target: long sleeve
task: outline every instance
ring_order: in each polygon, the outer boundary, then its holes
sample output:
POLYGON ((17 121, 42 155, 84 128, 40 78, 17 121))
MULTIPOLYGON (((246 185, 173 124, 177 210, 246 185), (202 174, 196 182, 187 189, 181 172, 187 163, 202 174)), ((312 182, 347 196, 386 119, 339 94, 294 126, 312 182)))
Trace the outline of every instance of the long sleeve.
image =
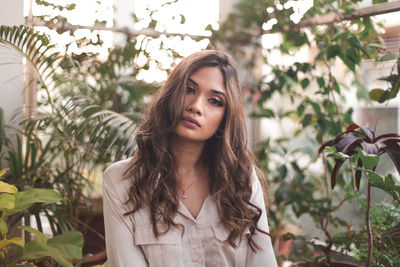
MULTIPOLYGON (((270 267, 277 267, 277 264, 270 237, 267 235, 256 231, 253 237, 259 246, 262 247, 262 250, 256 250, 255 252, 249 248, 247 258, 246 267, 257 267, 261 266, 270 267)), ((258 227, 264 231, 269 233, 268 221, 267 218, 264 199, 262 188, 259 179, 254 175, 253 184, 253 190, 252 197, 250 201, 257 206, 262 209, 262 214, 260 218, 258 223, 258 227)))
POLYGON ((133 228, 133 222, 123 214, 127 211, 126 204, 119 198, 125 194, 118 189, 128 190, 121 178, 121 172, 114 167, 105 171, 103 178, 103 206, 105 229, 106 247, 108 262, 108 266, 113 267, 147 267, 148 265, 141 249, 137 246, 135 244, 133 228))

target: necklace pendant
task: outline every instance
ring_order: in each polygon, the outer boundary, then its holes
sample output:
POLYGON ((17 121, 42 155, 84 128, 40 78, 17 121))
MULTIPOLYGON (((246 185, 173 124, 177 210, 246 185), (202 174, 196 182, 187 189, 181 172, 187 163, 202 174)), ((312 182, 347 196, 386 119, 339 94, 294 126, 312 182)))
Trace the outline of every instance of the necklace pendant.
POLYGON ((182 197, 184 200, 185 198, 186 200, 187 196, 186 192, 183 192, 182 197))

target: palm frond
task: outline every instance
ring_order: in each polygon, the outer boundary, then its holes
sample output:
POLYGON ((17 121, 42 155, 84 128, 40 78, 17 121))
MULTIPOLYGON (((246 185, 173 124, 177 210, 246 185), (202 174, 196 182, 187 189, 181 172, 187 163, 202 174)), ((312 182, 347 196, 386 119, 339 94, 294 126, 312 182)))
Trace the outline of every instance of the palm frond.
POLYGON ((0 44, 9 47, 13 49, 26 58, 26 62, 32 66, 40 83, 46 91, 49 103, 52 103, 50 93, 54 87, 54 80, 52 77, 56 70, 59 62, 64 56, 58 52, 53 51, 54 45, 50 44, 49 38, 44 34, 38 32, 31 28, 24 25, 10 27, 5 25, 0 25, 0 44))
POLYGON ((92 104, 90 100, 82 97, 78 97, 71 99, 64 105, 65 113, 72 117, 69 119, 74 122, 74 134, 77 136, 88 136, 87 144, 97 150, 104 155, 109 154, 113 160, 130 157, 133 153, 136 147, 134 137, 135 139, 136 128, 138 123, 142 117, 142 113, 119 113, 108 109, 100 105, 92 104))

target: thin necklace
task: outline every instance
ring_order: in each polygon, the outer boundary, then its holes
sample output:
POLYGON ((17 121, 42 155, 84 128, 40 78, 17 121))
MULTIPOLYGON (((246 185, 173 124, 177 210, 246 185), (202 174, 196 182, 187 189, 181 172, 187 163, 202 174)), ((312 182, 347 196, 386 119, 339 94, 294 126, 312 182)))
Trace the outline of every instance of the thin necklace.
POLYGON ((189 188, 197 181, 195 180, 185 189, 181 189, 182 191, 181 197, 184 199, 188 199, 186 198, 188 197, 186 193, 189 188))
POLYGON ((185 189, 182 189, 180 185, 179 188, 181 192, 182 190, 181 194, 181 198, 183 199, 187 199, 188 196, 186 192, 188 191, 195 182, 199 180, 199 178, 203 176, 203 175, 206 170, 203 169, 200 174, 196 175, 196 176, 192 183, 188 185, 185 189))

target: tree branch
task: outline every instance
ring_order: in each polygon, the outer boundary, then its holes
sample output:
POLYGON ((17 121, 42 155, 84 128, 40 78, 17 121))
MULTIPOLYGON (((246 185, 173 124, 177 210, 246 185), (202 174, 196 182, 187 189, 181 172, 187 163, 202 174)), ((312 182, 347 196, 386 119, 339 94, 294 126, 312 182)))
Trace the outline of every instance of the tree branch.
MULTIPOLYGON (((378 4, 363 8, 361 8, 348 14, 338 13, 330 13, 325 15, 308 18, 304 19, 297 24, 295 28, 302 28, 309 27, 315 25, 331 24, 336 22, 340 22, 346 20, 354 20, 359 18, 373 16, 395 12, 400 11, 400 1, 396 1, 392 2, 389 2, 378 4)), ((268 30, 263 32, 265 34, 279 32, 276 30, 268 30)))
POLYGON ((103 24, 96 24, 92 26, 76 25, 71 24, 67 22, 61 21, 55 23, 51 21, 35 20, 30 22, 32 26, 43 26, 54 29, 59 29, 67 31, 71 30, 72 31, 80 29, 87 29, 93 31, 93 30, 117 32, 125 34, 129 36, 134 36, 143 35, 151 37, 156 38, 160 37, 161 35, 170 36, 178 36, 189 37, 193 39, 203 38, 207 38, 209 36, 195 35, 182 33, 170 32, 160 32, 150 28, 139 30, 134 30, 127 27, 107 27, 103 24))

